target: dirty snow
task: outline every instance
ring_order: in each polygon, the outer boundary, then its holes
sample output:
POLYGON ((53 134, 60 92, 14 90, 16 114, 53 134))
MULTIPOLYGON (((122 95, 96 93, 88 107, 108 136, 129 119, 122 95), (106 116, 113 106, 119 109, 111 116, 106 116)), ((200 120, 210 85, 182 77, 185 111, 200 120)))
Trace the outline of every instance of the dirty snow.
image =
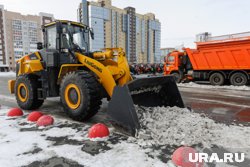
POLYGON ((190 83, 182 83, 176 84, 180 87, 187 87, 198 88, 209 89, 213 88, 211 89, 225 89, 240 90, 250 90, 250 86, 235 86, 231 85, 217 86, 209 85, 199 84, 192 82, 188 82, 190 83))
POLYGON ((0 77, 15 77, 16 75, 16 73, 14 72, 0 72, 0 77))
POLYGON ((244 127, 233 125, 228 126, 224 124, 216 123, 211 119, 208 118, 204 115, 198 114, 186 109, 176 108, 178 107, 170 108, 157 107, 153 108, 143 108, 141 107, 136 109, 140 119, 141 129, 138 133, 139 142, 148 145, 164 145, 168 144, 173 145, 186 145, 190 146, 199 143, 203 144, 204 147, 210 147, 214 145, 225 147, 236 148, 250 148, 250 144, 249 140, 250 136, 250 127, 244 127))
POLYGON ((155 159, 153 159, 145 155, 145 151, 135 144, 123 142, 120 143, 116 145, 111 146, 112 149, 108 151, 99 154, 95 156, 92 156, 88 154, 81 151, 81 147, 77 146, 74 147, 66 145, 60 147, 54 148, 53 147, 53 151, 57 153, 58 156, 63 156, 68 158, 81 164, 83 164, 87 166, 98 167, 102 166, 107 167, 118 167, 116 166, 123 167, 143 166, 148 167, 154 166, 161 167, 166 167, 166 165, 160 161, 155 159))
POLYGON ((166 166, 164 163, 156 159, 149 157, 141 147, 135 143, 129 143, 125 141, 121 141, 116 144, 107 143, 111 150, 103 151, 96 155, 92 155, 86 152, 82 152, 82 148, 86 140, 87 131, 90 127, 90 126, 78 123, 73 123, 70 129, 68 121, 61 118, 56 118, 53 126, 42 128, 37 128, 35 124, 29 123, 26 122, 27 112, 25 116, 17 118, 9 118, 5 116, 9 109, 4 107, 2 107, 0 111, 0 162, 1 166, 15 167, 19 166, 28 165, 36 161, 44 161, 53 157, 64 157, 85 166, 91 166, 95 167, 104 166, 110 167, 121 166, 141 166, 139 165, 148 166, 166 166), (67 141, 63 143, 55 144, 54 137, 58 140, 64 136, 63 140, 74 140, 73 144, 67 144, 67 141), (83 128, 71 128, 77 125, 83 128), (120 163, 125 162, 127 163, 120 163))

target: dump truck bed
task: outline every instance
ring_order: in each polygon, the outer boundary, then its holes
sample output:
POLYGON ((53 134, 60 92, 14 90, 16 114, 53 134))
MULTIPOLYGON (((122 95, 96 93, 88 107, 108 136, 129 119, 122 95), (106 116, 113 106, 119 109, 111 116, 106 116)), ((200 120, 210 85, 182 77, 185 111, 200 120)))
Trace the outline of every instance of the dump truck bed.
POLYGON ((197 49, 193 50, 193 49, 186 48, 185 50, 187 53, 189 57, 192 64, 194 70, 246 70, 250 70, 250 37, 246 37, 242 38, 227 40, 219 41, 201 42, 197 43, 197 49))

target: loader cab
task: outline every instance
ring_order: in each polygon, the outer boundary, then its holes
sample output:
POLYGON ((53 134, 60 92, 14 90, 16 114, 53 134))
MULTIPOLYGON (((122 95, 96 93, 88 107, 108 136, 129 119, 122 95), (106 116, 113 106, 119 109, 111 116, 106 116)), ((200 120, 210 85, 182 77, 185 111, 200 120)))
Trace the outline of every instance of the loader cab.
POLYGON ((84 25, 76 22, 66 21, 56 21, 46 25, 43 27, 44 39, 44 45, 41 46, 41 43, 38 43, 37 49, 41 50, 41 54, 45 61, 47 66, 50 67, 59 67, 63 64, 73 64, 77 63, 77 62, 74 56, 74 52, 88 53, 89 51, 89 43, 88 41, 89 33, 92 38, 94 38, 94 35, 92 29, 87 26, 84 25))
POLYGON ((88 41, 89 33, 93 39, 93 34, 92 29, 80 23, 68 21, 56 21, 51 23, 44 26, 43 28, 44 40, 44 44, 38 43, 37 47, 42 58, 41 62, 42 62, 43 66, 46 70, 43 71, 41 75, 43 85, 48 88, 46 97, 55 97, 59 95, 59 86, 57 80, 62 65, 78 64, 78 60, 75 56, 75 52, 79 52, 83 54, 87 55, 88 51, 88 46, 89 42, 88 41))

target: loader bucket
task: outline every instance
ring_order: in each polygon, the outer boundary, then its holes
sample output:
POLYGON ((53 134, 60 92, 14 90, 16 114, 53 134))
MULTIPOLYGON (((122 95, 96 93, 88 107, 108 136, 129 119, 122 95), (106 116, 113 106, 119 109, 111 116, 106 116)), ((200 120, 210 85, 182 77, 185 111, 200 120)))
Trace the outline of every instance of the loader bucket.
POLYGON ((165 106, 169 106, 171 107, 176 106, 184 109, 184 105, 180 94, 174 78, 173 76, 163 76, 159 77, 144 78, 136 79, 123 86, 116 86, 114 89, 113 95, 109 104, 108 109, 108 114, 111 119, 111 123, 117 128, 117 127, 129 135, 135 136, 136 132, 140 127, 140 125, 136 111, 135 105, 140 106, 150 107, 165 106))

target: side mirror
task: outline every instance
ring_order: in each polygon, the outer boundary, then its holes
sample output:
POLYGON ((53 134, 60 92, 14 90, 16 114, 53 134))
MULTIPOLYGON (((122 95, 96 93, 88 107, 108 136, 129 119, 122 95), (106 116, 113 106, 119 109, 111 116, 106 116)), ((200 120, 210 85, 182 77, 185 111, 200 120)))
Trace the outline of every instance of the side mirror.
POLYGON ((37 45, 37 50, 42 50, 43 48, 43 43, 42 42, 38 42, 37 45))
POLYGON ((164 62, 167 63, 167 60, 168 56, 165 56, 164 58, 164 62))
POLYGON ((94 31, 92 27, 90 30, 90 35, 92 39, 93 41, 94 39, 94 31))

